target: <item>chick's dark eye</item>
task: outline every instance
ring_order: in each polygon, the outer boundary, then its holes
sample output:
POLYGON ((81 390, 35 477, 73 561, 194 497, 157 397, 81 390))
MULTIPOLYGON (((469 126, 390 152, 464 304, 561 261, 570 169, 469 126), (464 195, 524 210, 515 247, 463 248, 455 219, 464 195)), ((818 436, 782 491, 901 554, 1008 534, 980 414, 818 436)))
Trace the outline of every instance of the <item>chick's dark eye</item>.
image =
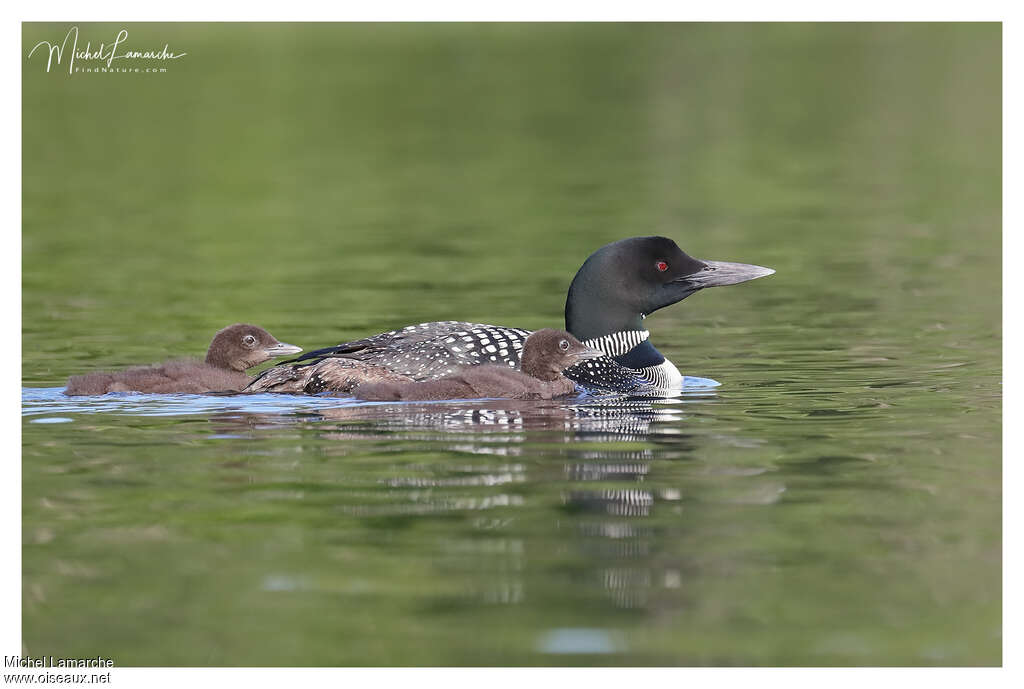
POLYGON ((659 272, 665 272, 668 268, 667 262, 663 261, 656 261, 656 267, 659 272))
POLYGON ((243 343, 248 346, 251 346, 255 344, 256 340, 254 336, 250 334, 243 337, 243 343))
POLYGON ((567 351, 569 347, 569 344, 567 340, 563 339, 559 342, 559 348, 563 351, 567 351))

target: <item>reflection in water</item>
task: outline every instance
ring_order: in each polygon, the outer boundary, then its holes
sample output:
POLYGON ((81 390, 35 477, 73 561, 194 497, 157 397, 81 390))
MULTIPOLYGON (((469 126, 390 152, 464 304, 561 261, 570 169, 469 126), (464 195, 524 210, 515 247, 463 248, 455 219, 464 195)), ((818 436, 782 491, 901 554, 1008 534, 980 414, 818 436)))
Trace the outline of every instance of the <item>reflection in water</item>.
MULTIPOLYGON (((681 404, 666 405, 661 399, 610 398, 564 405, 517 401, 490 401, 482 403, 396 404, 325 409, 316 421, 319 432, 338 440, 378 435, 384 427, 392 439, 431 443, 432 447, 473 454, 527 457, 537 453, 540 442, 545 453, 564 456, 562 480, 587 485, 586 489, 562 491, 559 497, 565 511, 575 515, 573 543, 578 555, 595 564, 593 580, 583 583, 602 587, 616 608, 644 609, 650 604, 652 587, 680 588, 680 572, 670 567, 652 566, 652 529, 644 525, 658 500, 679 501, 679 489, 623 486, 652 482, 651 463, 657 455, 654 447, 635 448, 637 443, 669 441, 678 460, 695 450, 695 439, 677 431, 686 411, 681 404), (660 435, 656 426, 662 422, 674 432, 660 435), (626 450, 620 443, 631 443, 626 450)), ((457 489, 473 486, 499 486, 507 488, 535 481, 526 463, 491 465, 444 465, 445 475, 396 476, 382 481, 388 487, 409 489, 390 504, 352 507, 359 515, 368 516, 451 513, 460 510, 481 510, 529 504, 519 495, 505 491, 485 497, 460 497, 439 489, 457 489)), ((495 550, 472 539, 462 555, 475 553, 478 567, 489 572, 485 587, 469 594, 489 604, 520 604, 530 593, 523 548, 495 550)), ((428 467, 404 467, 421 471, 428 467)))
POLYGON ((616 516, 644 517, 649 515, 654 502, 654 495, 648 491, 636 489, 611 489, 600 491, 588 492, 576 491, 572 492, 565 498, 566 504, 588 511, 600 513, 605 513, 616 516))
POLYGON ((652 423, 677 421, 683 418, 683 412, 676 408, 658 406, 663 400, 656 398, 646 399, 606 397, 579 403, 564 404, 517 400, 493 400, 433 403, 366 403, 324 408, 314 417, 306 416, 305 420, 328 421, 371 421, 377 429, 429 429, 462 432, 497 430, 503 432, 562 431, 572 434, 564 441, 581 440, 599 441, 603 440, 638 441, 647 439, 652 423))
MULTIPOLYGON (((568 479, 578 481, 597 481, 611 479, 637 481, 643 480, 649 470, 649 465, 640 463, 620 464, 600 464, 588 462, 566 466, 566 474, 568 479)), ((653 453, 650 449, 636 452, 618 453, 631 455, 627 459, 653 459, 653 453)), ((601 457, 601 452, 585 452, 587 459, 597 459, 601 457)))

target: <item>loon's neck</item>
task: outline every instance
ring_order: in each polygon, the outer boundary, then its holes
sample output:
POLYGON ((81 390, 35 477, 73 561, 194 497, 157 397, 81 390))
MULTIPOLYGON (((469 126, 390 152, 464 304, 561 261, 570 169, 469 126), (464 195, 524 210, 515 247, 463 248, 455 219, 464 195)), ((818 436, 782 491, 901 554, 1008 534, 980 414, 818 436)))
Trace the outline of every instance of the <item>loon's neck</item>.
POLYGON ((642 329, 633 329, 614 332, 584 340, 585 345, 599 350, 611 357, 620 357, 644 346, 656 352, 648 340, 650 333, 642 329))
POLYGON ((679 370, 656 349, 649 341, 649 332, 645 330, 627 330, 592 338, 583 342, 588 346, 601 350, 621 365, 636 370, 658 388, 675 389, 682 387, 683 377, 679 370))
POLYGON ((631 331, 643 331, 643 301, 622 285, 621 280, 609 279, 609 275, 614 277, 619 270, 619 265, 599 251, 587 259, 575 276, 568 290, 565 306, 565 329, 583 342, 616 333, 631 331))
POLYGON ((622 333, 643 332, 646 338, 649 334, 642 325, 645 315, 630 309, 609 307, 602 308, 587 304, 581 305, 570 300, 566 306, 565 316, 566 330, 582 341, 589 341, 612 336, 622 333))
POLYGON ((638 370, 653 366, 657 366, 666 361, 665 357, 646 339, 634 346, 624 353, 608 353, 614 358, 616 362, 624 366, 638 370))

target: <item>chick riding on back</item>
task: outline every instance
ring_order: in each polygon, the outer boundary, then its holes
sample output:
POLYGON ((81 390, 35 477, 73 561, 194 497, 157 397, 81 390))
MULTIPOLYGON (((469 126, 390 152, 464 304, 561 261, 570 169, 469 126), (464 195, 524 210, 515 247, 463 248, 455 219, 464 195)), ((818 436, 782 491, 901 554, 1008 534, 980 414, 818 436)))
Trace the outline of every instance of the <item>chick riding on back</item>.
POLYGON ((502 365, 465 366, 446 376, 431 381, 396 383, 364 383, 357 386, 353 393, 360 399, 376 401, 470 399, 482 398, 549 399, 574 393, 576 389, 575 383, 563 375, 564 370, 584 361, 604 356, 603 352, 586 346, 566 331, 542 328, 525 339, 521 355, 521 370, 502 365))

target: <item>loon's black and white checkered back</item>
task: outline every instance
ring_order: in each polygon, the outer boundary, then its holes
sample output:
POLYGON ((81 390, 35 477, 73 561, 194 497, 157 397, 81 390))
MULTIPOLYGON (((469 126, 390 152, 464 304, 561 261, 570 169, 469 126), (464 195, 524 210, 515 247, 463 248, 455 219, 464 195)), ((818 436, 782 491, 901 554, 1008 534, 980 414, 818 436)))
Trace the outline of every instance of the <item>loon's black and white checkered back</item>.
POLYGON ((409 376, 416 380, 431 380, 452 373, 456 367, 484 364, 501 365, 518 368, 522 347, 530 331, 522 329, 455 321, 423 323, 379 334, 365 339, 311 352, 296 360, 313 362, 332 357, 355 359, 367 363, 383 366, 396 373, 409 376))
POLYGON ((456 367, 485 364, 506 365, 511 368, 518 368, 523 345, 531 331, 483 324, 454 323, 452 329, 427 339, 421 339, 405 346, 388 359, 388 367, 393 371, 422 380, 437 378, 452 373, 456 367))

